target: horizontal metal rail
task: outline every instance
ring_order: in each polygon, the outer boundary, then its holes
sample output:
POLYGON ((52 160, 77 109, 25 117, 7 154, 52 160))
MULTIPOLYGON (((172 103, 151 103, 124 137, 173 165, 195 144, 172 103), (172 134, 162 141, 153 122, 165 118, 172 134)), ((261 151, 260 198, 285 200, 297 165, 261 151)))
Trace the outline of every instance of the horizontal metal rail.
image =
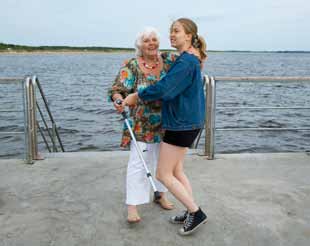
POLYGON ((265 127, 266 128, 262 127, 258 128, 215 128, 215 130, 220 131, 310 131, 310 128, 283 128, 265 127))
POLYGON ((0 84, 5 84, 16 83, 20 83, 25 80, 25 78, 19 77, 11 77, 13 78, 5 77, 0 77, 0 84))
POLYGON ((24 134, 24 132, 6 132, 2 131, 1 133, 0 131, 0 135, 15 135, 24 134))
POLYGON ((0 113, 11 113, 20 112, 24 112, 21 110, 0 110, 0 113))
POLYGON ((310 109, 310 107, 216 107, 216 109, 310 109))
POLYGON ((217 76, 213 78, 217 81, 215 82, 247 82, 251 81, 256 82, 308 82, 310 81, 310 77, 286 77, 288 76, 280 77, 263 76, 257 77, 229 77, 221 76, 217 76))

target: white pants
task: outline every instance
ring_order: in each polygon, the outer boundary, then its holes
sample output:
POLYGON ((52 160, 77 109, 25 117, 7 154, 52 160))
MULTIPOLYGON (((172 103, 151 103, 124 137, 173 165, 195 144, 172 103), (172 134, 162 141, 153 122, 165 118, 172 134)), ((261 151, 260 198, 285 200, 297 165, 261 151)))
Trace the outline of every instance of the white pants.
MULTIPOLYGON (((130 155, 127 169, 126 202, 127 205, 136 205, 148 203, 150 202, 150 189, 152 188, 148 178, 142 162, 140 159, 136 149, 133 142, 131 140, 130 151, 130 155)), ((137 142, 142 153, 143 158, 152 174, 153 179, 157 189, 160 192, 167 192, 167 188, 155 178, 158 158, 159 154, 159 143, 148 144, 141 142, 137 142)))

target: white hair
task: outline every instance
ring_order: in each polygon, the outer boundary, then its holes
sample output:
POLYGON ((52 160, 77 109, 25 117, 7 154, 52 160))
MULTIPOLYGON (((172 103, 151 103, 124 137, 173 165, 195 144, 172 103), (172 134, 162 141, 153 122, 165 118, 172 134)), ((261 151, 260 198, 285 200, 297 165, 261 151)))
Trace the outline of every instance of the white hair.
POLYGON ((139 32, 136 37, 135 44, 135 52, 136 56, 142 56, 141 47, 142 43, 144 38, 151 36, 153 34, 158 39, 158 43, 160 39, 160 35, 156 28, 152 27, 145 27, 143 31, 139 32))

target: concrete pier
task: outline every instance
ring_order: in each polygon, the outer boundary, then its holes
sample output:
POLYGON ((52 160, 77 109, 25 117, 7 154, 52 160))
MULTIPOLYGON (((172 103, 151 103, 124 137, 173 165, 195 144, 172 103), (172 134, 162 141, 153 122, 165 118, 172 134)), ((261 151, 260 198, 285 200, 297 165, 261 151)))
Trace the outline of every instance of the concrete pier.
POLYGON ((187 155, 185 165, 186 172, 191 180, 196 201, 207 213, 209 218, 208 223, 193 235, 183 238, 176 233, 180 226, 168 223, 168 218, 184 208, 169 194, 170 199, 176 204, 176 210, 165 211, 153 203, 140 206, 139 211, 143 221, 133 226, 126 223, 126 208, 124 204, 126 164, 129 152, 99 152, 65 153, 50 155, 43 161, 38 161, 33 165, 24 164, 22 160, 0 160, 0 246, 7 246, 108 246, 112 245, 123 246, 199 245, 208 246, 242 245, 265 246, 310 246, 310 156, 305 153, 251 154, 229 154, 217 155, 215 160, 209 160, 192 152, 187 155))

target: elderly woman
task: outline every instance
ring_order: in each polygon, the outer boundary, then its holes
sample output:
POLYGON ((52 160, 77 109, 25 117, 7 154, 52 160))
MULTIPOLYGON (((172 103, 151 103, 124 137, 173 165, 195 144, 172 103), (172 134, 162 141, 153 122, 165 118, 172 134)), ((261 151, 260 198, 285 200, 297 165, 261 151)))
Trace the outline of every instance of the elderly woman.
MULTIPOLYGON (((114 106, 118 112, 124 111, 123 105, 119 105, 114 101, 118 99, 124 100, 130 93, 136 92, 149 86, 154 84, 159 80, 164 77, 175 59, 175 54, 168 52, 159 53, 159 35, 156 29, 149 27, 138 35, 135 42, 136 52, 136 57, 124 62, 109 92, 110 97, 114 103, 114 106)), ((159 151, 159 145, 162 136, 161 121, 161 101, 157 100, 158 101, 148 102, 139 101, 135 107, 130 109, 130 122, 140 149, 143 151, 145 160, 151 170, 156 171, 159 151)), ((131 140, 129 130, 124 126, 121 147, 126 147, 130 144, 130 155, 127 168, 126 203, 128 207, 128 216, 127 221, 132 224, 141 220, 137 210, 137 205, 144 204, 150 202, 150 185, 141 161, 139 158, 137 151, 131 140)), ((161 194, 160 200, 156 201, 163 209, 173 209, 173 204, 168 201, 165 194, 167 190, 165 186, 155 179, 155 183, 158 190, 161 194)))

